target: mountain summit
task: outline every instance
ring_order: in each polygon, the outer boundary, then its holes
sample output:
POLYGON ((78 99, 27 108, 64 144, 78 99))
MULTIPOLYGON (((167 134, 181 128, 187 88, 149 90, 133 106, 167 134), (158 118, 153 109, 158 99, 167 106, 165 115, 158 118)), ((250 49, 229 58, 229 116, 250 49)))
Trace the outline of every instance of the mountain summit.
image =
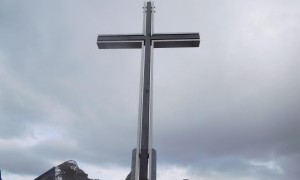
POLYGON ((52 168, 40 176, 35 179, 36 180, 94 180, 88 178, 88 174, 87 174, 82 170, 80 169, 75 161, 71 160, 70 160, 52 168))

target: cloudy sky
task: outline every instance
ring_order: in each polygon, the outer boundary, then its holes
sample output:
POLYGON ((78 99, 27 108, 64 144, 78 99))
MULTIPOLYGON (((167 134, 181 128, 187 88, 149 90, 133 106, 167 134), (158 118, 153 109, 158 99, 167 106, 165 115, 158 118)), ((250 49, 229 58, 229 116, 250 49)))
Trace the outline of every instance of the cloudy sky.
MULTIPOLYGON (((155 32, 201 32, 201 48, 171 49, 156 49, 154 55, 154 145, 158 153, 158 179, 163 180, 187 178, 193 180, 298 180, 300 175, 300 58, 300 1, 296 0, 187 0, 156 0, 155 32)), ((96 44, 97 34, 142 33, 142 11, 143 1, 139 0, 47 0, 0 0, 0 166, 3 180, 31 180, 52 167, 70 159, 76 160, 79 166, 92 178, 99 178, 105 180, 116 180, 125 179, 130 170, 131 158, 131 151, 136 145, 140 69, 141 55, 140 50, 98 50, 96 44)))

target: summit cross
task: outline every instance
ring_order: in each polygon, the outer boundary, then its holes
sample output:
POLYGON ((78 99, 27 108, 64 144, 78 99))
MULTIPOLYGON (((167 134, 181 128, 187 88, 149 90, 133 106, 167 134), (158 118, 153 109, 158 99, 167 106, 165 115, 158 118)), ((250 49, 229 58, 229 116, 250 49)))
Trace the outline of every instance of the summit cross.
POLYGON ((138 137, 137 148, 133 151, 132 164, 132 169, 128 178, 131 180, 156 180, 156 151, 152 147, 152 79, 153 72, 152 69, 152 54, 153 48, 169 48, 192 47, 199 47, 200 43, 200 37, 199 33, 185 33, 163 34, 157 34, 153 33, 153 24, 154 4, 151 0, 145 3, 144 10, 144 30, 143 34, 125 35, 99 35, 97 41, 98 49, 142 49, 143 54, 142 59, 141 79, 140 98, 139 116, 138 127, 138 137))

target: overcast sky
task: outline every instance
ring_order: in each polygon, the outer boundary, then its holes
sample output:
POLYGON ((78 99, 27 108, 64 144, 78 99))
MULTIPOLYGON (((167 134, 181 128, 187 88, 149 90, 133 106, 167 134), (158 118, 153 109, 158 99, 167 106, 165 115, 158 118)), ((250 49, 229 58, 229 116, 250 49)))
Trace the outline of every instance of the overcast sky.
MULTIPOLYGON (((182 179, 187 178, 191 180, 298 180, 300 176, 300 49, 300 0, 294 0, 187 0, 157 0, 154 27, 155 33, 174 32, 199 32, 201 36, 201 48, 169 49, 156 49, 154 53, 154 145, 158 154, 158 180, 182 179)), ((124 180, 130 170, 131 160, 131 151, 136 145, 141 50, 98 50, 96 44, 97 34, 142 33, 142 0, 43 0, 0 0, 0 167, 4 180, 31 180, 52 167, 70 159, 77 161, 78 165, 92 178, 107 180, 124 180)))

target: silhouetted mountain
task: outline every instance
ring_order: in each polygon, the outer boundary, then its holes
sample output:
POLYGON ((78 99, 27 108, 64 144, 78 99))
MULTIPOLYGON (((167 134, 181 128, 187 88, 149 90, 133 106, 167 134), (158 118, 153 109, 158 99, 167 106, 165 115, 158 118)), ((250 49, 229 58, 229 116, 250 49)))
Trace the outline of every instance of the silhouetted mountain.
POLYGON ((57 166, 52 168, 34 180, 93 180, 88 178, 88 174, 87 174, 82 170, 80 169, 75 161, 71 160, 69 160, 57 166))

